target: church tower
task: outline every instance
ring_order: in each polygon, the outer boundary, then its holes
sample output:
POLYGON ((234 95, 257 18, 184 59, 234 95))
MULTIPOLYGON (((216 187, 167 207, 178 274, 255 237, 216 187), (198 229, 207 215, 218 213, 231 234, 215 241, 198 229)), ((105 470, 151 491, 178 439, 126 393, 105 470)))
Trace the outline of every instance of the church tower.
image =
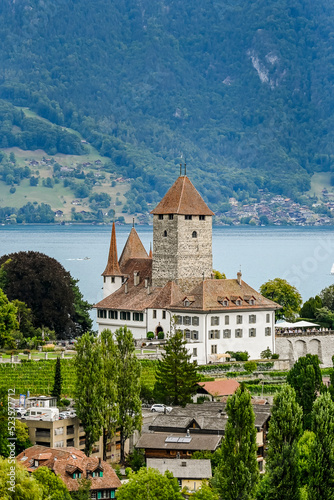
POLYGON ((198 281, 211 277, 212 269, 212 217, 213 213, 208 207, 200 195, 186 175, 179 177, 164 197, 152 212, 153 216, 153 247, 152 286, 163 286, 169 281, 175 281, 183 288, 193 287, 198 281))

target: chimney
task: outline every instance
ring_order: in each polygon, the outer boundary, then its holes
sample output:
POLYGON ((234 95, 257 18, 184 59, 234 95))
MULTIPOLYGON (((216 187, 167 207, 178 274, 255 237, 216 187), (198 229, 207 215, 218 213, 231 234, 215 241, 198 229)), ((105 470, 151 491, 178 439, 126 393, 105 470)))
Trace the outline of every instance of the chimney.
POLYGON ((134 286, 140 285, 139 284, 139 275, 138 271, 134 271, 134 286))
POLYGON ((240 286, 241 286, 241 280, 242 274, 240 270, 237 274, 237 281, 240 286))
POLYGON ((147 293, 149 296, 150 292, 150 286, 148 283, 147 289, 147 293))
POLYGON ((101 466, 101 458, 99 456, 99 466, 101 466))
POLYGON ((149 279, 147 276, 145 279, 145 288, 149 287, 148 286, 149 279))
POLYGON ((128 292, 128 284, 129 283, 125 282, 125 288, 124 286, 125 294, 129 293, 128 292))
POLYGON ((190 437, 190 432, 188 428, 187 430, 186 437, 190 437))

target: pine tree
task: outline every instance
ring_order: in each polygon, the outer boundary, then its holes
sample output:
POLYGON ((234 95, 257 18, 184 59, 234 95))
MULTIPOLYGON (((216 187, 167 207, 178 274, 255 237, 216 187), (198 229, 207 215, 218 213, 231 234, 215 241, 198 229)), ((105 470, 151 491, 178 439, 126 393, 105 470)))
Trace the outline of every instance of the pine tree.
POLYGON ((118 376, 116 358, 116 348, 112 332, 109 330, 104 330, 101 334, 99 340, 101 344, 101 353, 103 366, 101 372, 101 383, 104 389, 103 406, 102 405, 101 410, 103 421, 103 460, 106 460, 107 445, 108 441, 112 438, 116 431, 119 414, 119 409, 117 391, 118 376))
POLYGON ((315 438, 310 456, 310 469, 312 472, 309 479, 308 490, 308 498, 314 500, 334 500, 334 404, 329 394, 325 393, 315 401, 312 413, 312 429, 315 435, 315 438))
POLYGON ((77 415, 81 420, 86 435, 85 440, 85 453, 89 456, 91 452, 93 445, 101 436, 103 421, 101 410, 103 406, 104 391, 102 371, 103 367, 101 352, 101 345, 91 333, 86 333, 77 341, 76 348, 77 353, 74 358, 74 362, 76 373, 75 398, 77 415))
POLYGON ((214 484, 223 500, 249 500, 253 499, 255 490, 259 479, 259 473, 257 461, 257 445, 256 440, 255 417, 251 402, 251 395, 242 384, 233 395, 228 398, 226 408, 228 419, 225 429, 225 434, 222 446, 222 459, 221 464, 217 467, 214 479, 214 484))
POLYGON ((303 409, 303 425, 304 429, 310 430, 311 426, 311 414, 314 402, 317 396, 317 393, 323 390, 322 376, 318 356, 316 355, 307 354, 305 357, 300 357, 289 372, 287 376, 287 381, 290 386, 294 388, 297 402, 303 409))
POLYGON ((57 404, 59 404, 61 396, 62 388, 62 384, 61 365, 61 361, 59 357, 57 357, 55 368, 55 372, 54 385, 51 394, 52 396, 57 398, 57 404))
POLYGON ((185 341, 181 332, 178 331, 169 338, 165 345, 165 352, 162 356, 162 360, 159 360, 156 375, 156 382, 154 392, 157 399, 167 404, 179 405, 183 406, 192 401, 192 396, 196 393, 197 387, 197 383, 200 379, 197 370, 197 364, 190 362, 191 355, 188 352, 185 341))
POLYGON ((300 486, 299 476, 298 449, 298 440, 302 432, 302 409, 296 401, 296 397, 294 389, 287 384, 275 395, 269 427, 268 438, 269 442, 268 455, 266 464, 268 489, 265 498, 267 500, 298 500, 300 497, 299 485, 300 486))
POLYGON ((124 463, 125 459, 124 447, 126 439, 130 437, 135 430, 140 430, 142 422, 142 415, 140 393, 140 376, 141 368, 140 363, 135 354, 135 343, 131 331, 125 326, 115 331, 116 349, 116 357, 118 374, 117 389, 118 394, 119 414, 118 426, 120 430, 121 450, 121 462, 124 463))

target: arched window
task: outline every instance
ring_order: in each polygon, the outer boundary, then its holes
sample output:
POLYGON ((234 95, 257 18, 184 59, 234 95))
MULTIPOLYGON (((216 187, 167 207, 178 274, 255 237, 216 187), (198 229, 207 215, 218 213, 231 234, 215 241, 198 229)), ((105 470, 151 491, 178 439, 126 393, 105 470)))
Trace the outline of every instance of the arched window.
POLYGON ((164 237, 167 237, 167 231, 165 230, 163 234, 164 237))
POLYGON ((192 237, 195 238, 197 238, 197 232, 195 231, 192 232, 192 237))

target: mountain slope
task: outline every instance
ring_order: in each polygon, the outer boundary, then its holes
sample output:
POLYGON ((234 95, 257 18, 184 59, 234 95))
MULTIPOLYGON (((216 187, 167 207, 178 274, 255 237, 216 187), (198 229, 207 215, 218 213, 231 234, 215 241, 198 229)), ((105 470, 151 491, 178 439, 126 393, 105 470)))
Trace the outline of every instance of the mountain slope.
POLYGON ((193 181, 199 183, 205 199, 217 210, 232 194, 240 199, 257 196, 259 188, 297 198, 310 187, 310 173, 331 169, 333 162, 331 146, 333 139, 333 49, 334 7, 329 1, 289 0, 162 0, 94 1, 72 0, 26 0, 2 1, 0 21, 0 97, 18 105, 28 106, 55 123, 76 129, 128 176, 135 179, 129 198, 129 211, 143 191, 150 191, 155 202, 177 174, 181 152, 186 159, 193 181))

